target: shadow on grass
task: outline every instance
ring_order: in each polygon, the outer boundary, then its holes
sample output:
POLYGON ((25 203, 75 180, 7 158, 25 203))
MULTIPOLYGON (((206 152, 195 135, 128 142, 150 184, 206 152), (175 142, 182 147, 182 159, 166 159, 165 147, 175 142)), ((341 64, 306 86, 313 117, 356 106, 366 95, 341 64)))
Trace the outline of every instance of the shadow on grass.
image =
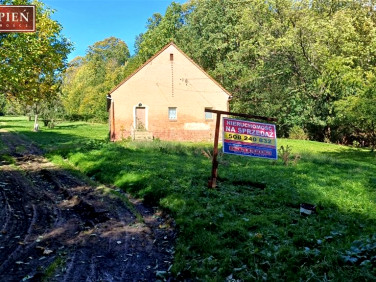
MULTIPOLYGON (((10 125, 7 124, 3 125, 0 123, 0 129, 16 129, 17 131, 17 127, 19 129, 24 128, 24 126, 10 125)), ((30 130, 31 132, 33 128, 30 128, 30 130)))
POLYGON ((78 166, 82 172, 104 183, 115 185, 142 198, 152 205, 158 205, 160 200, 172 192, 188 185, 199 182, 205 183, 207 178, 206 171, 207 165, 201 164, 202 160, 195 154, 182 156, 166 153, 166 147, 146 148, 140 150, 128 148, 112 143, 106 143, 103 147, 92 150, 89 154, 82 152, 71 153, 69 158, 73 165, 78 166))
MULTIPOLYGON (((7 119, 7 117, 1 116, 0 117, 0 122, 7 123, 13 123, 17 120, 15 119, 7 119)), ((26 121, 26 118, 22 118, 23 121, 26 121)), ((2 126, 1 123, 0 126, 2 126)), ((27 121, 30 122, 32 121, 27 121)))
POLYGON ((376 166, 376 151, 373 151, 365 149, 347 148, 347 149, 340 152, 329 152, 325 154, 328 158, 343 160, 345 160, 348 162, 359 162, 369 164, 375 166, 376 166))
POLYGON ((55 129, 67 129, 65 128, 71 129, 75 129, 80 127, 84 127, 86 126, 82 123, 83 124, 75 124, 63 125, 57 124, 55 127, 55 129))

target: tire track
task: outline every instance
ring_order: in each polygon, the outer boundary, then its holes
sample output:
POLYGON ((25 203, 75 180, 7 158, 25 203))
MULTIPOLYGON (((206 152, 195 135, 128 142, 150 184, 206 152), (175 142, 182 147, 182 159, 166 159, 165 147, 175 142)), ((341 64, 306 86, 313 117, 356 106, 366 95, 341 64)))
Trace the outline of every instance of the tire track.
POLYGON ((41 151, 18 136, 5 132, 0 132, 0 136, 8 149, 7 153, 15 157, 15 164, 0 164, 0 276, 2 281, 17 281, 24 280, 37 281, 49 274, 48 281, 155 281, 157 271, 167 271, 172 262, 175 233, 171 228, 160 228, 164 223, 164 219, 149 208, 143 206, 140 202, 134 201, 135 207, 144 217, 144 222, 138 222, 135 216, 120 199, 114 197, 95 186, 90 185, 53 165, 41 156, 41 151), (26 149, 21 153, 15 150, 21 146, 26 149))

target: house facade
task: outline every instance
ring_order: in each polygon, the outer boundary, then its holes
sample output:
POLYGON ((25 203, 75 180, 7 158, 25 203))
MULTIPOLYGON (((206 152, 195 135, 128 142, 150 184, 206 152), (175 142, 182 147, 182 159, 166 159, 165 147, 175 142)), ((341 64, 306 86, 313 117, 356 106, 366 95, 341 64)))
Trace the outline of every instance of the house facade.
POLYGON ((131 75, 123 81, 109 93, 108 97, 110 104, 109 109, 110 131, 110 137, 112 141, 120 140, 124 138, 141 139, 149 139, 158 138, 162 140, 189 141, 208 141, 213 139, 216 119, 216 114, 206 113, 205 109, 228 111, 228 103, 231 95, 173 43, 169 43, 131 75))

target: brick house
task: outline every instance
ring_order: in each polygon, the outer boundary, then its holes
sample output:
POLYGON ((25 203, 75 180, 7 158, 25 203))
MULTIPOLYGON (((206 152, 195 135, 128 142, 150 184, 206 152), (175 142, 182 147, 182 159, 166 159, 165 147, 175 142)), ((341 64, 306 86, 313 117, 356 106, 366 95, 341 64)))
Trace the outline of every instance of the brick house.
POLYGON ((169 43, 131 75, 114 88, 108 95, 110 128, 110 137, 112 141, 130 137, 134 139, 149 139, 158 138, 162 140, 191 141, 208 141, 214 139, 214 133, 216 114, 205 113, 205 108, 228 111, 228 103, 231 96, 228 92, 185 54, 173 43, 169 43))

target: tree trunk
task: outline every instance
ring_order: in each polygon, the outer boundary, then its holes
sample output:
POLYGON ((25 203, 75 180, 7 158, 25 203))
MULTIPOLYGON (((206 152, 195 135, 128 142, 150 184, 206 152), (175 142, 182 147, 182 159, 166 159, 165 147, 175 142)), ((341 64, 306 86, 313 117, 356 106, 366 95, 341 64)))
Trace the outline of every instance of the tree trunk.
POLYGON ((38 118, 38 114, 35 114, 34 125, 34 131, 37 132, 39 131, 39 124, 37 122, 38 118))
POLYGON ((37 132, 39 131, 39 126, 37 122, 38 120, 38 113, 37 104, 35 104, 35 111, 34 126, 34 131, 37 132))
POLYGON ((331 137, 331 127, 329 126, 328 125, 324 131, 324 142, 330 143, 331 137))
POLYGON ((371 148, 371 152, 374 152, 376 147, 376 130, 374 122, 372 120, 371 127, 371 143, 370 141, 371 148))

